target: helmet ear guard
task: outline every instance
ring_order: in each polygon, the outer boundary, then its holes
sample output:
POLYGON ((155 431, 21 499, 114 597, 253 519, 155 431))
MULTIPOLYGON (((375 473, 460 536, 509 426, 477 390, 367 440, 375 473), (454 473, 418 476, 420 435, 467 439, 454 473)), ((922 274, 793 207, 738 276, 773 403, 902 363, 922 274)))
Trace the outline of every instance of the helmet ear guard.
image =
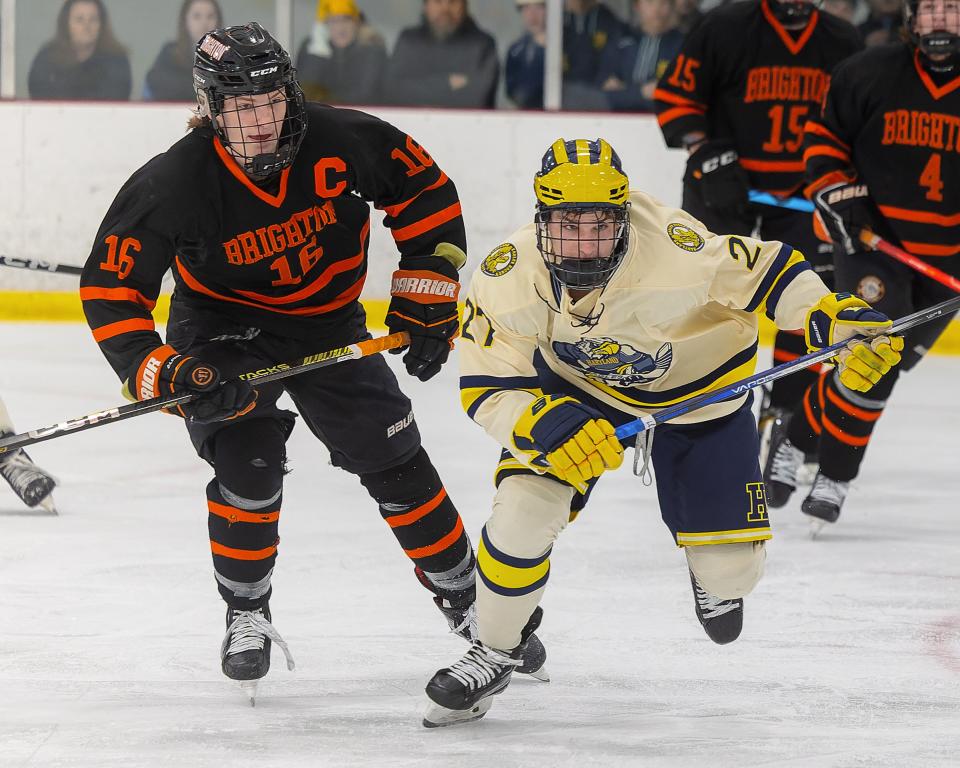
POLYGON ((588 290, 605 286, 621 263, 629 248, 629 180, 622 170, 620 159, 605 139, 567 141, 558 138, 542 157, 541 169, 534 177, 534 191, 538 202, 535 218, 538 248, 551 275, 561 284, 571 289, 588 290), (595 229, 595 234, 588 237, 582 235, 583 227, 595 229), (574 225, 568 235, 565 226, 570 224, 574 225), (609 228, 609 233, 600 231, 609 228))

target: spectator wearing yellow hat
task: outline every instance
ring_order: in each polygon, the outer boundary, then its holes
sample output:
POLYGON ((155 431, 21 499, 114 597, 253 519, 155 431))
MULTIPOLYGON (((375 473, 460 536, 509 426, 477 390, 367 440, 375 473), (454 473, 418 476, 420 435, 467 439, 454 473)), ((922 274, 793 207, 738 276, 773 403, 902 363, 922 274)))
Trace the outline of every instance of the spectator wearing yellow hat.
POLYGON ((319 0, 313 34, 302 43, 297 56, 296 64, 301 85, 308 99, 335 104, 368 105, 379 103, 387 56, 385 43, 381 35, 367 23, 355 0, 319 0))

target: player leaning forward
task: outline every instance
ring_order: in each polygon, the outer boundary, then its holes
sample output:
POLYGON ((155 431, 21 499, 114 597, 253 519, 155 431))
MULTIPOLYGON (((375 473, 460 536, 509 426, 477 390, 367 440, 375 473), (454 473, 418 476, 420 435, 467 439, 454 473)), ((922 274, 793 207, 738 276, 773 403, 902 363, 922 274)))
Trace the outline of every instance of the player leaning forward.
MULTIPOLYGON (((237 375, 369 337, 359 297, 366 274, 370 200, 383 210, 401 256, 387 322, 393 331, 408 330, 412 341, 404 360, 408 373, 425 381, 441 369, 458 329, 456 298, 465 237, 456 188, 421 147, 393 126, 361 112, 305 103, 287 53, 258 23, 210 32, 197 48, 194 72, 200 111, 190 134, 136 172, 121 190, 103 221, 82 279, 81 298, 96 341, 133 396, 140 399, 194 391, 202 396, 182 409, 193 446, 216 472, 206 490, 215 579, 227 607, 227 634, 222 649, 222 671, 235 680, 259 679, 269 668, 271 639, 278 640, 269 609, 286 459, 285 444, 297 417, 276 404, 285 389, 312 432, 329 448, 333 465, 357 475, 450 622, 468 637, 474 590, 474 554, 461 520, 421 442, 410 404, 379 354, 252 389, 237 375), (156 332, 150 315, 165 271, 172 266, 176 282, 165 345, 156 332)), ((376 578, 357 564, 355 579, 376 578)), ((359 510, 329 508, 328 512, 351 515, 359 510)))
MULTIPOLYGON (((855 296, 830 293, 799 252, 781 242, 715 235, 684 211, 661 205, 641 192, 630 192, 617 155, 606 141, 559 140, 550 147, 535 178, 536 218, 488 256, 472 279, 462 333, 462 400, 467 413, 505 447, 496 474, 497 494, 478 549, 477 616, 479 638, 460 661, 436 673, 425 689, 430 699, 424 725, 444 725, 482 717, 519 663, 525 625, 545 592, 553 541, 585 501, 600 474, 621 465, 623 448, 614 435, 614 426, 753 373, 757 351, 758 315, 765 312, 780 328, 805 330, 809 347, 822 347, 858 333, 879 334, 891 322, 855 296)), ((765 540, 771 537, 758 458, 758 436, 749 395, 706 407, 657 428, 650 446, 662 516, 687 557, 698 618, 712 640, 723 644, 737 639, 742 625, 743 597, 753 589, 763 571, 765 540)), ((842 352, 841 375, 850 388, 866 391, 899 361, 902 339, 879 336, 842 352)))

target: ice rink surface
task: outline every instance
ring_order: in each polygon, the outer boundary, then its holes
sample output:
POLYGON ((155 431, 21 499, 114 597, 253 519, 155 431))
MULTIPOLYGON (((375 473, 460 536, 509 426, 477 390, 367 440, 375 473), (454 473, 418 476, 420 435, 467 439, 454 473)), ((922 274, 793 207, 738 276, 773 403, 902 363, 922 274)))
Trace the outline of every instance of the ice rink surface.
MULTIPOLYGON (((550 684, 516 678, 482 722, 430 732, 420 726, 424 685, 435 670, 456 660, 466 648, 446 627, 367 495, 353 477, 328 465, 325 451, 301 423, 291 439, 272 612, 298 663, 288 673, 278 649, 254 710, 218 669, 224 616, 210 564, 204 489, 212 471, 194 455, 178 418, 155 414, 47 442, 31 449, 34 459, 59 477, 59 518, 29 515, 5 485, 0 490, 0 766, 162 766, 166 767, 435 766, 442 768, 537 766, 960 766, 960 466, 957 447, 959 358, 931 358, 902 380, 839 522, 812 542, 797 499, 774 515, 766 577, 746 601, 744 634, 732 647, 713 646, 696 621, 684 559, 659 519, 655 493, 624 469, 603 479, 590 504, 555 546, 541 636, 549 651, 550 684)), ((118 383, 84 327, 4 325, 0 333, 0 391, 21 431, 119 404, 118 383)), ((459 411, 454 365, 426 385, 402 376, 429 451, 475 540, 488 512, 497 447, 459 411)))

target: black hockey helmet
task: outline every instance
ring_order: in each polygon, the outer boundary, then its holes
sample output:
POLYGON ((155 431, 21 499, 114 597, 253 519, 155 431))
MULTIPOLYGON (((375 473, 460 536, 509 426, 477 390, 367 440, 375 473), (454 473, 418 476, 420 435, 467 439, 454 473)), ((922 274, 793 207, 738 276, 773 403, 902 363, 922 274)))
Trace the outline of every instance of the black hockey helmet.
POLYGON ((285 95, 286 111, 275 152, 249 155, 243 144, 232 147, 238 161, 250 176, 260 179, 266 178, 291 165, 305 135, 307 122, 303 94, 296 77, 296 71, 287 52, 258 22, 251 22, 245 25, 228 27, 211 31, 200 40, 196 48, 193 72, 194 85, 201 111, 209 115, 215 132, 225 147, 231 145, 221 120, 217 120, 231 110, 225 110, 225 101, 228 97, 261 95, 282 89, 285 95))
POLYGON ((951 72, 960 64, 960 9, 956 0, 944 0, 944 29, 935 29, 920 36, 916 31, 916 24, 919 11, 920 0, 905 0, 903 10, 904 24, 913 45, 921 52, 924 66, 934 71, 951 72), (930 56, 938 56, 937 60, 931 59, 930 56))
POLYGON ((820 0, 768 0, 769 7, 775 18, 783 24, 805 23, 811 16, 813 12, 820 4, 820 0))

